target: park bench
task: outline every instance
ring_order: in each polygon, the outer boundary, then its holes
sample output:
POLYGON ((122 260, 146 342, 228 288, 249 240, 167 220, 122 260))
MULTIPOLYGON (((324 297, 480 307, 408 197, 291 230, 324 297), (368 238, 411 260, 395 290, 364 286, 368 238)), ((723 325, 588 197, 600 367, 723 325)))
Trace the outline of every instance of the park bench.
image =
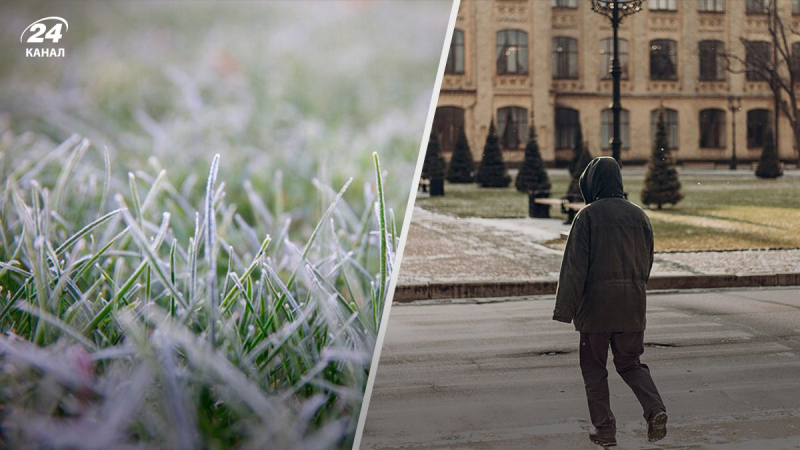
POLYGON ((534 195, 529 194, 529 217, 536 218, 550 218, 550 206, 562 206, 565 200, 547 197, 537 197, 534 195))
POLYGON ((533 201, 538 204, 553 206, 560 206, 566 202, 567 201, 562 199, 548 198, 537 198, 533 201))
POLYGON ((576 213, 586 206, 584 202, 571 202, 565 199, 555 198, 535 198, 534 201, 537 204, 551 206, 560 206, 562 213, 566 214, 567 218, 564 224, 571 224, 576 213))
POLYGON ((426 177, 421 177, 419 183, 418 187, 418 191, 420 191, 424 193, 427 193, 429 189, 430 183, 430 179, 426 177))
POLYGON ((586 204, 582 202, 566 202, 562 205, 562 209, 567 213, 567 220, 563 223, 567 224, 571 224, 572 223, 577 212, 584 208, 586 204))

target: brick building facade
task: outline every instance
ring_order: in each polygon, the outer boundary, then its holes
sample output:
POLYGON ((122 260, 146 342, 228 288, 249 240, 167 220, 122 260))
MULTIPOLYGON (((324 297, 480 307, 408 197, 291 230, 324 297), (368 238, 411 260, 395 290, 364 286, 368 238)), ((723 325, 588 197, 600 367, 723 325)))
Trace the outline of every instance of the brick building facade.
MULTIPOLYGON (((593 155, 610 154, 612 82, 609 73, 612 30, 608 19, 592 12, 590 0, 461 0, 434 123, 446 156, 453 148, 457 130, 463 126, 476 161, 480 157, 490 121, 494 119, 504 150, 504 156, 512 165, 521 161, 529 123, 535 123, 543 158, 550 164, 562 165, 571 158, 575 129, 579 123, 593 155)), ((720 56, 725 53, 746 54, 739 37, 769 44, 767 0, 646 0, 643 11, 624 19, 619 32, 622 70, 622 162, 642 163, 649 157, 654 118, 663 109, 675 158, 681 162, 707 163, 729 161, 732 151, 732 139, 736 140, 737 156, 740 161, 757 160, 762 150, 764 130, 772 121, 774 102, 769 83, 749 74, 727 72, 720 56), (732 137, 732 115, 727 97, 742 96, 742 108, 736 114, 736 137, 732 137)), ((797 160, 789 122, 779 117, 779 150, 782 160, 797 160)), ((800 0, 779 0, 778 12, 787 26, 800 30, 800 0)), ((800 42, 800 36, 790 37, 800 42)))

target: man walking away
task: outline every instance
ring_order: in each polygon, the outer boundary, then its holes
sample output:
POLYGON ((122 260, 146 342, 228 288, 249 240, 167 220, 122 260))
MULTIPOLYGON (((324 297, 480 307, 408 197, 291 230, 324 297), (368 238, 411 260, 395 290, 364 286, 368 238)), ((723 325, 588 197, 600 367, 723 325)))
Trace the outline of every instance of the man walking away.
POLYGON ((612 157, 598 157, 591 161, 580 177, 580 188, 587 206, 575 217, 565 250, 558 285, 553 320, 572 323, 580 334, 580 364, 586 391, 591 421, 595 429, 590 435, 592 442, 605 446, 616 446, 616 422, 610 407, 606 362, 610 345, 616 370, 632 390, 643 407, 648 426, 648 441, 653 442, 665 437, 667 418, 666 409, 646 365, 639 361, 644 350, 643 343, 645 326, 646 288, 653 262, 653 235, 649 219, 641 208, 625 199, 620 168, 612 157))

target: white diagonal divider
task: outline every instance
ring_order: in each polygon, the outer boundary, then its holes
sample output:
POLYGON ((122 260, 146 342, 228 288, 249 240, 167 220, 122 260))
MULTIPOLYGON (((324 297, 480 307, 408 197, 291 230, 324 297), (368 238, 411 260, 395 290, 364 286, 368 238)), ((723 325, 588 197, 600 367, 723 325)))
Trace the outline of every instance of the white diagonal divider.
POLYGON ((416 168, 411 186, 398 249, 395 256, 395 262, 385 302, 367 383, 364 394, 354 441, 353 449, 359 449, 375 379, 390 312, 395 289, 401 268, 402 258, 409 229, 418 185, 420 178, 428 141, 432 126, 442 82, 450 44, 458 11, 460 0, 453 0, 448 25, 443 43, 441 56, 430 104, 427 118, 421 141, 416 168))

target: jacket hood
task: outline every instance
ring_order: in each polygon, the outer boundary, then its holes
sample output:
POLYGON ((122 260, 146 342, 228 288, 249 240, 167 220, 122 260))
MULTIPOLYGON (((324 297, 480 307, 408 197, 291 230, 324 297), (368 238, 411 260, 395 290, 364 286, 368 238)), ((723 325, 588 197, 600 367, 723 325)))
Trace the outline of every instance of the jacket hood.
POLYGON ((606 156, 593 158, 581 175, 579 181, 580 189, 586 205, 602 198, 615 197, 624 198, 623 184, 620 167, 614 159, 606 156))

